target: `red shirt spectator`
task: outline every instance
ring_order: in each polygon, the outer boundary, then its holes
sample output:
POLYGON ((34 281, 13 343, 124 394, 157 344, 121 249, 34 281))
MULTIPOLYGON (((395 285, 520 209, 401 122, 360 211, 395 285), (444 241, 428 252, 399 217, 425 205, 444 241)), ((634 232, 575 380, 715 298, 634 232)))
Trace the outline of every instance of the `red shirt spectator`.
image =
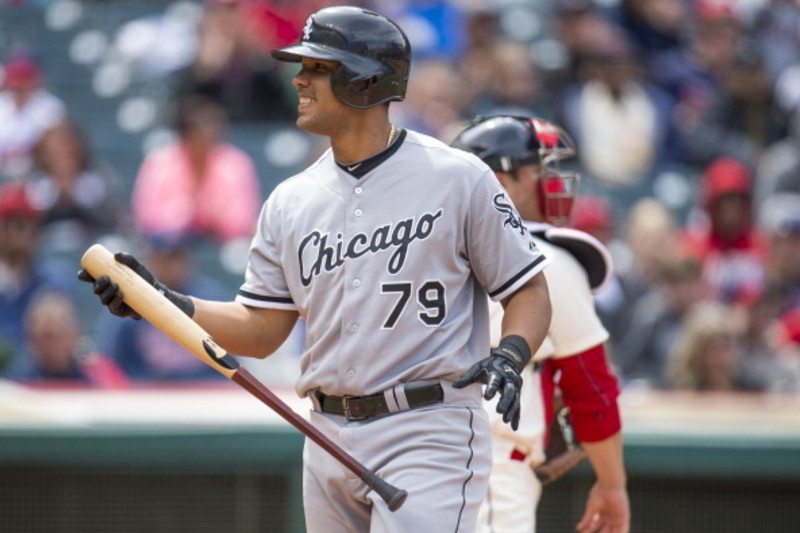
POLYGON ((695 221, 689 224, 681 237, 681 244, 685 253, 701 261, 704 276, 717 297, 726 302, 746 301, 763 290, 765 275, 765 263, 768 247, 766 237, 753 226, 752 173, 743 163, 731 158, 718 158, 706 168, 701 180, 702 210, 695 221))

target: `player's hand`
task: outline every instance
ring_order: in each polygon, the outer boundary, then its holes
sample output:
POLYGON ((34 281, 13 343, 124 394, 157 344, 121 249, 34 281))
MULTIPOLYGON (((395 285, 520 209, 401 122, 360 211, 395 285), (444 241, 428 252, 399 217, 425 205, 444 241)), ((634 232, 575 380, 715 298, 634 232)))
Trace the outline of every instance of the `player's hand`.
MULTIPOLYGON (((124 302, 123 297, 118 285, 107 276, 94 279, 84 268, 78 271, 78 278, 82 281, 92 283, 94 292, 99 297, 102 304, 108 307, 109 311, 116 316, 128 318, 140 319, 142 316, 124 302)), ((127 266, 166 297, 186 314, 191 317, 194 313, 194 305, 190 298, 172 290, 162 283, 156 280, 152 273, 132 255, 122 252, 118 252, 113 255, 116 261, 127 266)))
POLYGON ((511 336, 503 339, 498 347, 492 350, 489 357, 476 363, 452 385, 458 389, 477 381, 486 385, 484 396, 485 400, 491 400, 500 391, 500 397, 496 409, 498 413, 503 415, 503 421, 511 424, 512 429, 516 430, 519 424, 520 412, 520 394, 523 380, 520 374, 530 358, 530 351, 525 340, 517 336, 511 336))
POLYGON ((93 284, 93 292, 97 294, 102 304, 106 306, 112 314, 118 316, 126 318, 141 319, 140 315, 123 301, 123 294, 120 292, 118 284, 112 282, 110 278, 105 275, 96 279, 89 274, 85 269, 81 269, 78 273, 79 280, 93 284))
POLYGON ((595 483, 590 491, 587 501, 584 515, 576 527, 576 531, 580 533, 629 533, 630 512, 628 496, 625 488, 603 488, 599 483, 595 483))

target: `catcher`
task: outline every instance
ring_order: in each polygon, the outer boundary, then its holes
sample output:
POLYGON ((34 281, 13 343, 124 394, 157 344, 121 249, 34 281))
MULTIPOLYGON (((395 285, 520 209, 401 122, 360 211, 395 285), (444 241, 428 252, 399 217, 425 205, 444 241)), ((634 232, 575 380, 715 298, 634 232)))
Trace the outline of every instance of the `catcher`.
MULTIPOLYGON (((546 272, 553 312, 548 336, 525 371, 521 397, 523 415, 517 432, 512 431, 493 414, 493 463, 488 494, 480 513, 478 530, 488 533, 535 532, 536 508, 543 484, 557 478, 587 455, 597 479, 589 493, 584 514, 575 528, 578 532, 627 533, 629 528, 630 515, 622 448, 621 423, 617 402, 619 387, 607 364, 604 343, 609 336, 595 312, 592 294, 608 280, 612 269, 609 253, 598 240, 580 231, 558 227, 567 224, 579 175, 559 171, 559 161, 575 156, 574 143, 561 128, 545 120, 516 116, 495 116, 486 118, 478 117, 457 136, 452 145, 476 154, 492 168, 524 220, 536 243, 553 262, 546 272), (563 447, 568 451, 557 459, 545 462, 550 428, 556 417, 556 390, 568 409, 575 437, 582 445, 563 447)), ((492 316, 492 342, 496 344, 503 313, 501 306, 489 305, 492 316)))

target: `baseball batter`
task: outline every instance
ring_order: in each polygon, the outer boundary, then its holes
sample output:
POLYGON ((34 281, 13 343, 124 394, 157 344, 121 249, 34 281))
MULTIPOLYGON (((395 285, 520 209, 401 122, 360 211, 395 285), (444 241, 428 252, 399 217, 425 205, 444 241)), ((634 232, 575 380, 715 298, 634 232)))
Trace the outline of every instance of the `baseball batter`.
MULTIPOLYGON (((517 207, 537 245, 552 262, 545 272, 553 310, 547 338, 534 355, 538 372, 531 363, 525 370, 525 384, 521 397, 523 415, 517 432, 508 431, 491 412, 493 437, 493 464, 488 495, 479 516, 479 530, 484 533, 530 533, 535 530, 536 509, 541 493, 541 484, 531 468, 545 460, 547 431, 552 421, 554 388, 559 388, 570 411, 575 433, 587 453, 597 477, 576 530, 582 532, 622 533, 629 529, 629 508, 622 452, 621 425, 617 404, 618 384, 608 367, 603 345, 609 336, 595 312, 591 291, 602 286, 611 274, 610 256, 601 243, 586 233, 555 226, 567 222, 578 178, 575 173, 562 172, 557 167, 558 162, 575 154, 573 142, 562 129, 547 121, 527 117, 499 116, 477 119, 458 135, 453 144, 478 155, 491 167, 517 207)), ((492 343, 498 342, 503 308, 492 304, 492 343)))
MULTIPOLYGON (((281 345, 300 315, 306 322, 306 339, 297 391, 315 404, 309 419, 336 443, 392 485, 408 491, 406 504, 394 513, 351 472, 310 440, 305 444, 303 481, 306 524, 308 532, 474 531, 480 504, 486 494, 491 461, 489 420, 481 398, 495 401, 500 418, 517 428, 522 370, 544 339, 550 319, 550 301, 542 270, 547 262, 490 169, 479 158, 418 133, 397 128, 388 120, 388 102, 404 99, 410 62, 410 44, 401 29, 387 18, 362 8, 338 6, 319 10, 308 18, 299 44, 272 52, 278 60, 300 63, 300 69, 292 81, 299 94, 298 128, 330 138, 331 148, 303 172, 279 184, 265 202, 251 246, 245 280, 234 302, 211 302, 175 293, 152 278, 144 266, 128 255, 122 259, 189 314, 230 353, 263 358, 281 345), (490 351, 487 295, 505 308, 500 343, 490 351)), ((106 277, 95 280, 82 273, 113 314, 132 316, 117 287, 106 277)))

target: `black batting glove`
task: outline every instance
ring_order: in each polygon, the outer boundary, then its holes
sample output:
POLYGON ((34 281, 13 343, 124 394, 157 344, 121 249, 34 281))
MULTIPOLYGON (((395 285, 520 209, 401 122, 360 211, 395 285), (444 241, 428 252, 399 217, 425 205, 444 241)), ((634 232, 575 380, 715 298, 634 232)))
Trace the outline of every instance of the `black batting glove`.
POLYGON ((162 283, 155 279, 152 273, 132 255, 122 252, 117 252, 114 256, 115 260, 127 266, 151 285, 185 313, 187 316, 192 317, 194 313, 194 305, 191 299, 187 296, 172 290, 162 283))
POLYGON ((520 417, 520 394, 522 383, 521 373, 531 357, 530 349, 527 343, 522 337, 515 335, 504 337, 500 342, 499 346, 491 351, 489 357, 476 363, 452 385, 457 388, 461 388, 475 382, 486 385, 484 396, 485 400, 491 400, 500 391, 500 398, 497 404, 496 411, 503 416, 503 422, 510 423, 513 430, 517 430, 520 417))
MULTIPOLYGON (((82 281, 93 284, 93 290, 98 296, 102 304, 108 307, 109 311, 114 315, 126 318, 141 319, 141 315, 124 302, 122 293, 117 283, 112 282, 108 276, 102 276, 96 279, 91 276, 84 268, 78 271, 78 278, 82 281)), ((194 315, 194 305, 190 298, 170 289, 165 285, 156 280, 152 273, 133 256, 123 252, 118 252, 114 254, 115 260, 129 267, 190 317, 194 315)))
POLYGON ((123 296, 119 289, 119 285, 113 282, 108 276, 104 275, 96 279, 91 276, 84 268, 78 271, 78 279, 93 284, 93 292, 98 295, 101 303, 108 308, 113 315, 126 318, 141 319, 140 315, 123 301, 123 296))

